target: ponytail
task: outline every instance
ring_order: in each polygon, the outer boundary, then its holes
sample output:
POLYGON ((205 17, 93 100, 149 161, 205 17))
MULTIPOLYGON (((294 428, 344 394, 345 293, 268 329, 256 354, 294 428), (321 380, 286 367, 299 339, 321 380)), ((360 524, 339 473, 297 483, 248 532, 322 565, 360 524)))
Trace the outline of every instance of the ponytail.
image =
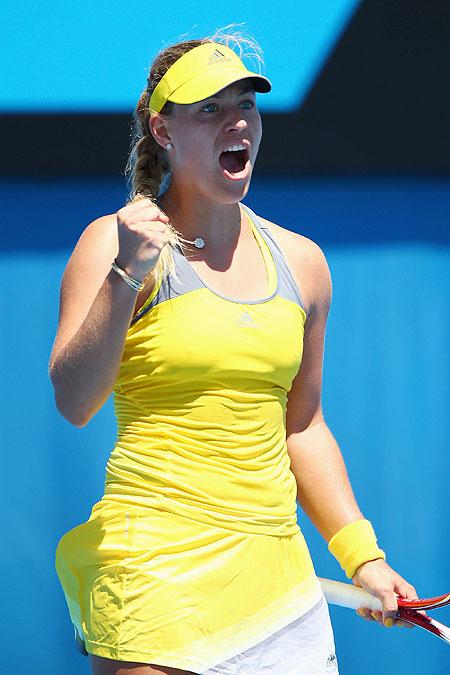
MULTIPOLYGON (((170 174, 170 168, 165 157, 165 152, 150 133, 148 122, 151 113, 148 106, 150 95, 146 89, 141 95, 134 114, 133 130, 130 151, 125 171, 129 188, 129 196, 128 203, 148 197, 155 202, 161 190, 161 182, 170 174)), ((157 264, 150 274, 156 282, 163 279, 170 273, 176 276, 175 266, 171 248, 179 244, 178 235, 169 223, 170 233, 169 243, 163 248, 157 264)))

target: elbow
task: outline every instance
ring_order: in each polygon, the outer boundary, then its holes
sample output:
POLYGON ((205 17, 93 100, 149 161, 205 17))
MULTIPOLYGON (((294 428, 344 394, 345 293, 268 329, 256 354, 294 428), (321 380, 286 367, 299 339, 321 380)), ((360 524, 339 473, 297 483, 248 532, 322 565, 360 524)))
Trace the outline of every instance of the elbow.
POLYGON ((76 402, 67 390, 58 380, 56 372, 49 369, 49 375, 53 386, 54 394, 54 399, 56 407, 61 416, 75 427, 81 428, 87 425, 93 414, 92 412, 87 410, 85 405, 83 406, 76 402))
POLYGON ((53 364, 49 369, 49 374, 53 387, 56 407, 61 416, 73 425, 79 428, 86 426, 91 419, 103 405, 113 390, 114 382, 110 383, 102 389, 94 387, 87 378, 83 381, 78 377, 72 377, 67 374, 61 373, 57 365, 53 364))
POLYGON ((91 415, 85 415, 81 412, 72 410, 63 412, 62 410, 58 408, 61 415, 70 423, 74 426, 78 428, 82 428, 86 426, 91 419, 91 415))
POLYGON ((86 426, 92 417, 92 414, 88 414, 87 411, 80 408, 74 405, 70 405, 67 401, 62 400, 62 397, 59 397, 55 391, 55 402, 57 410, 63 418, 77 428, 81 428, 86 426))

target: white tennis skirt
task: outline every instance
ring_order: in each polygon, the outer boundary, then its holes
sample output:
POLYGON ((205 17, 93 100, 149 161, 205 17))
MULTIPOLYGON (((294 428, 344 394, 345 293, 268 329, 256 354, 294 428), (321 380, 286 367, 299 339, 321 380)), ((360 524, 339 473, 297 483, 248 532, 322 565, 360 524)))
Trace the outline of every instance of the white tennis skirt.
POLYGON ((338 675, 338 667, 333 634, 328 608, 327 601, 323 597, 313 608, 300 618, 289 624, 266 639, 245 651, 205 671, 202 675, 271 675, 281 672, 285 675, 338 675))

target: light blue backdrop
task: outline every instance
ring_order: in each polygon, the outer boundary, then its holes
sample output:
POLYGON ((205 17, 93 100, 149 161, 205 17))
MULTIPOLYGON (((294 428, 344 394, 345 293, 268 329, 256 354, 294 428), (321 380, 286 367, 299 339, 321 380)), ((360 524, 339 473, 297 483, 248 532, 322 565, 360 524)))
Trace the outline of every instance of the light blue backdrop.
POLYGON ((282 3, 277 0, 248 0, 238 6, 215 0, 181 2, 177 0, 165 0, 157 5, 150 2, 131 3, 123 0, 69 1, 42 0, 38 3, 28 0, 18 3, 13 0, 4 0, 0 5, 0 32, 2 73, 0 95, 0 109, 12 111, 131 111, 145 85, 148 67, 158 50, 181 39, 202 37, 232 23, 243 22, 242 28, 258 40, 263 48, 267 74, 273 81, 273 93, 261 99, 261 110, 288 110, 299 105, 316 75, 359 3, 354 0, 286 0, 282 3))
MULTIPOLYGON (((450 590, 448 555, 448 431, 449 241, 450 183, 411 181, 254 181, 247 203, 266 217, 315 238, 327 253, 334 281, 334 300, 329 322, 324 381, 325 416, 342 447, 358 501, 375 526, 392 565, 415 584, 420 594, 435 594, 450 590)), ((2 563, 3 597, 0 627, 2 638, 2 671, 11 675, 83 675, 89 672, 88 661, 75 651, 70 621, 54 568, 54 548, 64 532, 88 518, 91 506, 102 496, 104 466, 115 437, 110 403, 82 430, 70 426, 55 411, 46 368, 56 326, 59 281, 70 250, 55 248, 62 227, 70 230, 71 247, 88 220, 119 208, 125 192, 121 181, 91 180, 33 180, 6 181, 0 191, 4 250, 0 257, 2 331, 0 337, 3 521, 2 563)), ((400 673, 442 675, 449 670, 448 646, 420 630, 389 630, 367 623, 347 609, 332 609, 341 675, 391 675, 400 673)), ((311 525, 299 514, 319 575, 345 580, 342 572, 311 525)), ((450 621, 450 611, 439 610, 442 620, 450 621)))

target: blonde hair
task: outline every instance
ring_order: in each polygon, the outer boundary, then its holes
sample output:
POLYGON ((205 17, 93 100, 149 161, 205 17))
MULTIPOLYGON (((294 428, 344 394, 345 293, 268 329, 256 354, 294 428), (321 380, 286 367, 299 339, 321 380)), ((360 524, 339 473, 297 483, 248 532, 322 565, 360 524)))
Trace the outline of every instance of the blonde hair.
MULTIPOLYGON (((254 39, 245 35, 232 24, 216 31, 212 36, 200 39, 189 39, 167 47, 157 54, 150 68, 146 87, 141 94, 133 115, 130 150, 125 169, 125 174, 129 190, 128 203, 144 198, 157 199, 164 179, 168 179, 170 175, 170 168, 167 158, 167 153, 155 140, 149 129, 150 110, 149 105, 150 98, 155 88, 167 71, 181 56, 197 46, 209 42, 219 42, 237 51, 241 59, 248 59, 255 62, 259 72, 263 63, 261 48, 254 39)), ((173 227, 169 225, 171 229, 169 244, 163 248, 157 264, 151 274, 156 279, 163 279, 170 273, 175 274, 172 248, 177 245, 182 245, 182 241, 173 227)), ((174 104, 167 102, 161 112, 162 115, 169 115, 174 104)))

